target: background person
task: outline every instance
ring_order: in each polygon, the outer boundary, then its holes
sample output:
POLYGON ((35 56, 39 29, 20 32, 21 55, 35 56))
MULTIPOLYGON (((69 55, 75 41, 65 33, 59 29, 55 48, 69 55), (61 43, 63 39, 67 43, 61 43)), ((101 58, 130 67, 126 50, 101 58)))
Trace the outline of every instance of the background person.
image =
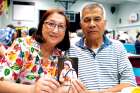
POLYGON ((0 29, 0 43, 1 43, 6 46, 11 46, 11 45, 13 41, 12 42, 15 31, 16 33, 15 27, 11 24, 8 25, 4 28, 0 29))
POLYGON ((137 38, 135 42, 136 54, 140 54, 140 32, 138 32, 136 38, 137 38))
POLYGON ((32 27, 32 28, 29 29, 29 36, 35 37, 34 36, 37 31, 37 28, 32 27))

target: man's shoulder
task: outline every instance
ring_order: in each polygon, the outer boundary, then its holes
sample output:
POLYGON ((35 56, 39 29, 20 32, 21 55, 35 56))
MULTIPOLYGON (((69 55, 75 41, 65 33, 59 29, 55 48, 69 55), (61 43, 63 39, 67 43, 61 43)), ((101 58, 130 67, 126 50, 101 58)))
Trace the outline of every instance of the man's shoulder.
POLYGON ((80 47, 75 44, 72 44, 69 49, 70 50, 77 50, 82 49, 80 47))
POLYGON ((117 52, 121 52, 125 50, 125 48, 123 44, 123 42, 122 44, 119 40, 115 40, 113 39, 111 40, 113 49, 117 52))
POLYGON ((65 53, 68 55, 73 57, 77 56, 80 51, 81 51, 80 47, 79 47, 75 45, 71 45, 67 52, 65 53))

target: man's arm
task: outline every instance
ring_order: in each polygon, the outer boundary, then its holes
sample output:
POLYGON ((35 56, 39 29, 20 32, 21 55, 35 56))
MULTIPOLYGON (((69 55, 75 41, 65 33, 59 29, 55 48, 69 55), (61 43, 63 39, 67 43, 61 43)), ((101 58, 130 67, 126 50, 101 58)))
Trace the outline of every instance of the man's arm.
POLYGON ((100 92, 103 93, 108 93, 109 92, 114 93, 121 92, 122 89, 128 87, 132 86, 131 85, 130 83, 123 83, 119 84, 111 88, 106 89, 100 92))
POLYGON ((128 87, 132 85, 129 83, 122 83, 115 86, 111 88, 106 89, 101 91, 89 90, 87 90, 85 86, 83 85, 85 84, 81 84, 83 83, 78 80, 72 80, 72 87, 73 91, 77 91, 73 93, 114 93, 121 92, 122 89, 128 87))

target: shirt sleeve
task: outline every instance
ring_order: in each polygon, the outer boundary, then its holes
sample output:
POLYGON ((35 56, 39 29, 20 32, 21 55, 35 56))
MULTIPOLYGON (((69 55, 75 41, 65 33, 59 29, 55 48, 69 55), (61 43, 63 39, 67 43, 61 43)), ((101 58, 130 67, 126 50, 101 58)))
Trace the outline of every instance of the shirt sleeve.
POLYGON ((133 70, 133 68, 128 58, 127 52, 123 45, 124 44, 120 44, 118 50, 117 48, 118 52, 117 54, 118 58, 118 66, 119 76, 118 76, 120 79, 120 83, 129 83, 133 86, 136 86, 136 82, 133 70))

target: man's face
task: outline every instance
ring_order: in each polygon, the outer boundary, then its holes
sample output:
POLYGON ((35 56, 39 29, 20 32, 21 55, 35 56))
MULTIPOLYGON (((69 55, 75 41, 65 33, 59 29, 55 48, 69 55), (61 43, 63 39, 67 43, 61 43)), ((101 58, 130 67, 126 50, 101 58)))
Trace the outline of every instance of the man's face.
POLYGON ((103 13, 101 9, 97 7, 96 8, 90 9, 88 9, 88 8, 83 11, 82 16, 81 23, 81 27, 83 31, 83 32, 85 35, 86 39, 92 40, 95 39, 102 38, 104 33, 106 22, 103 16, 103 13))

